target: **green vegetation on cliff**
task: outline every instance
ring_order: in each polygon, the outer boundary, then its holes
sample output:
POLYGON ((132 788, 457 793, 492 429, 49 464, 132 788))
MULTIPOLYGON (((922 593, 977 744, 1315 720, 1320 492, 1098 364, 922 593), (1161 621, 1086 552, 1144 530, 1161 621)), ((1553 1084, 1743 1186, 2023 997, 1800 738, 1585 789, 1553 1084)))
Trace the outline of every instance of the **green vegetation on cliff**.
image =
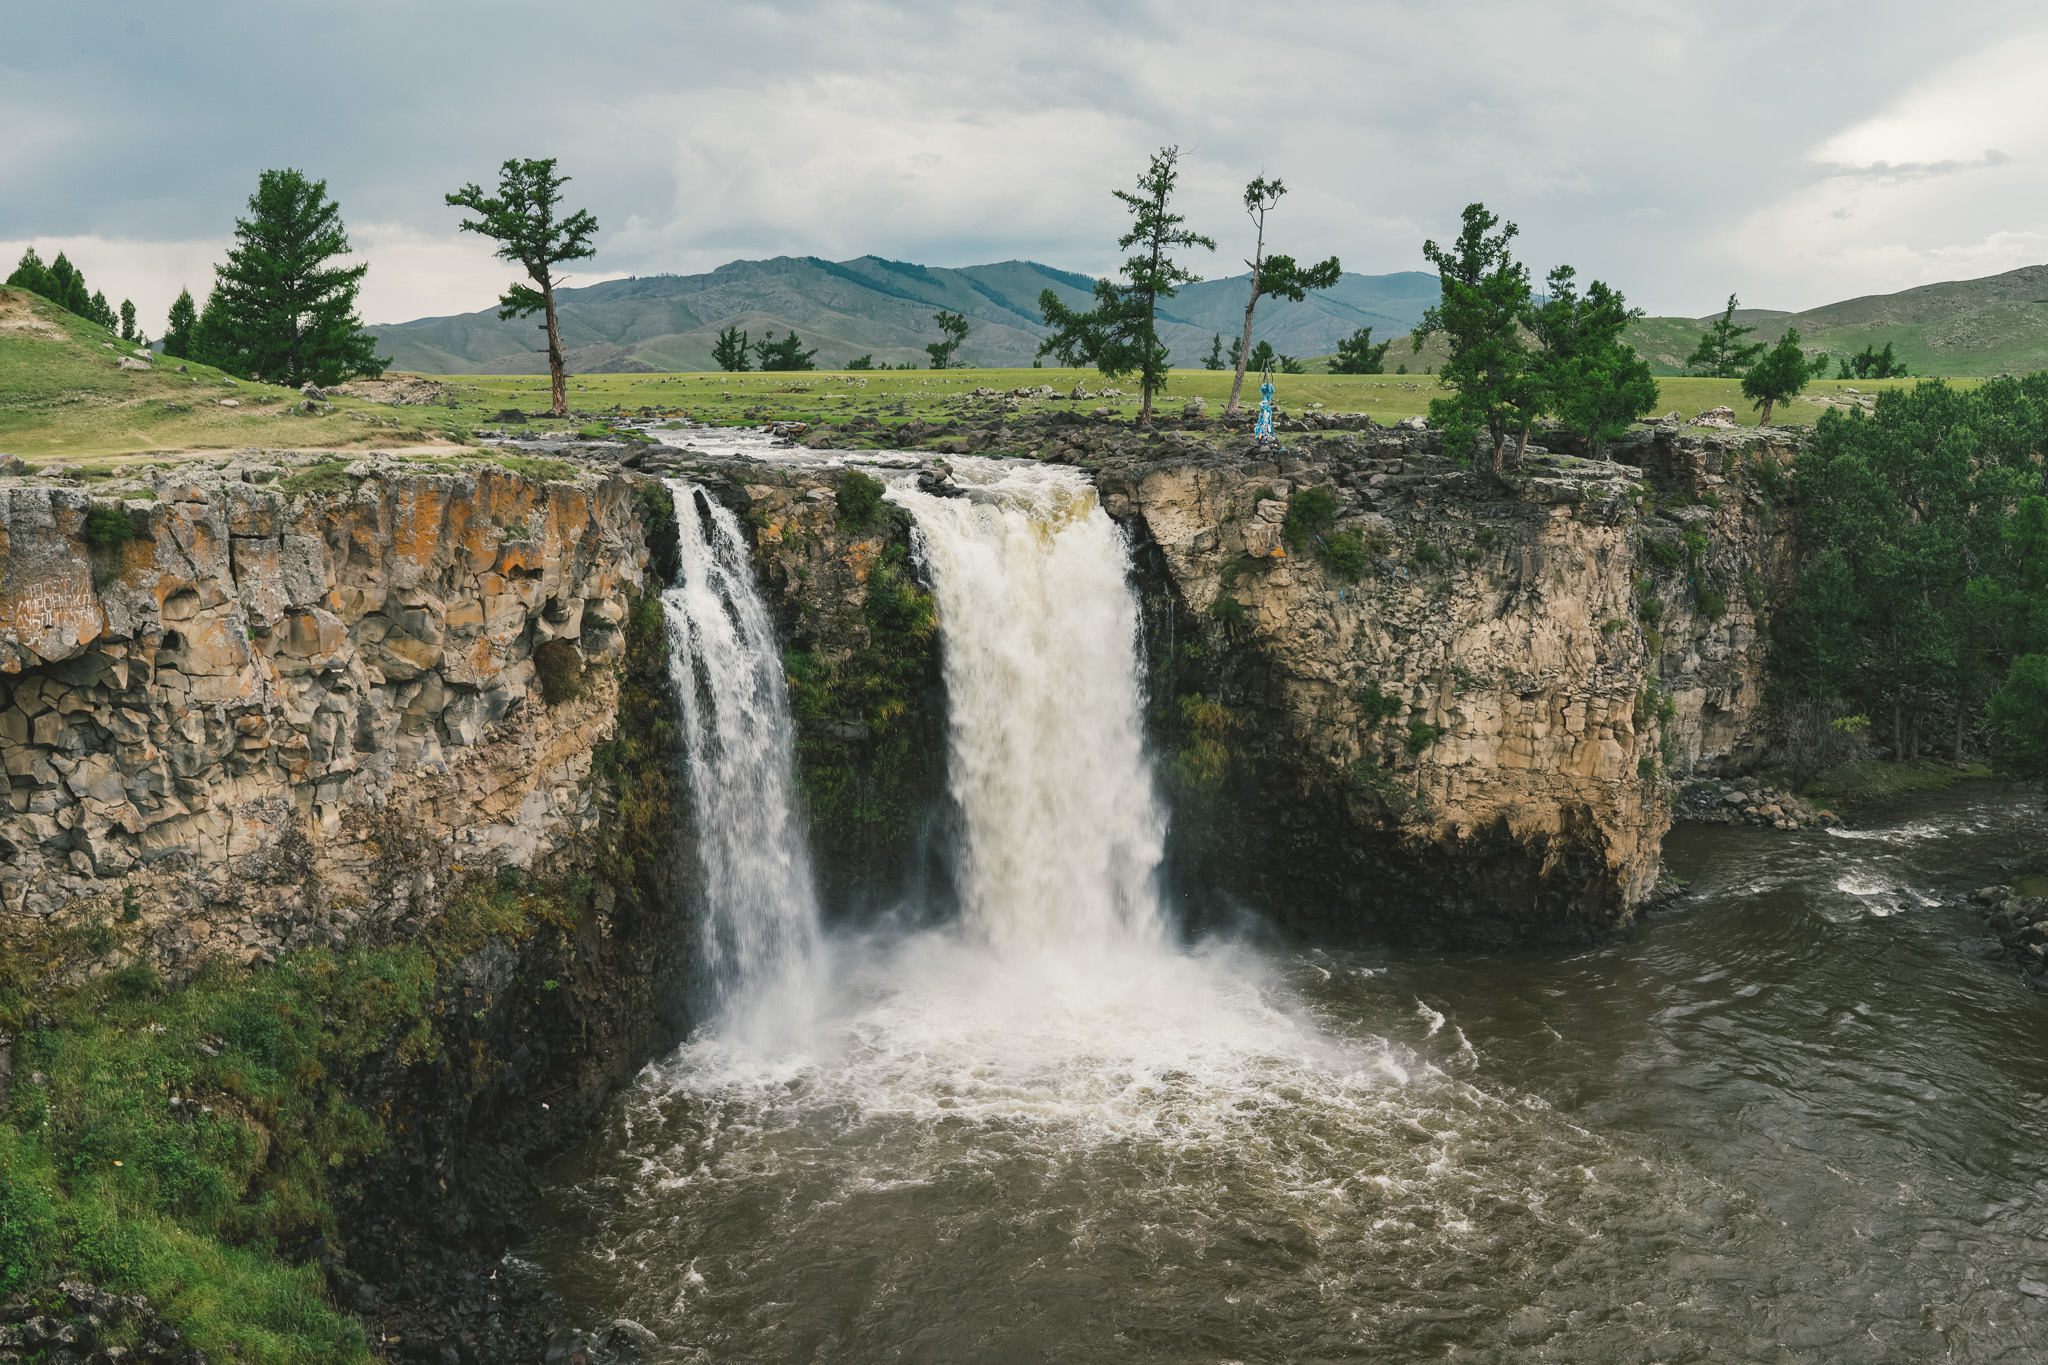
POLYGON ((820 653, 792 650, 785 657, 798 731, 798 768, 813 826, 822 840, 844 848, 907 837, 916 811, 906 794, 919 759, 911 722, 931 668, 938 626, 933 598, 910 577, 906 545, 897 539, 888 544, 869 573, 862 612, 867 641, 844 658, 830 659, 820 653))
POLYGON ((101 974, 78 989, 54 989, 37 978, 74 951, 120 950, 120 927, 91 925, 78 943, 52 943, 49 960, 9 959, 0 1011, 15 1030, 12 1100, 0 1122, 0 1293, 41 1288, 74 1271, 116 1292, 139 1293, 201 1348, 256 1362, 352 1361, 369 1358, 359 1325, 327 1304, 321 1270, 286 1259, 311 1238, 337 1238, 337 1206, 351 1195, 354 1164, 385 1145, 385 1120, 351 1098, 347 1081, 369 1058, 384 1053, 400 1064, 431 1059, 440 1047, 434 1024, 442 979, 451 966, 495 937, 516 941, 550 926, 573 927, 576 912, 567 887, 528 887, 516 875, 471 881, 426 932, 407 942, 288 952, 272 966, 210 965, 185 984, 168 988, 144 962, 101 974))

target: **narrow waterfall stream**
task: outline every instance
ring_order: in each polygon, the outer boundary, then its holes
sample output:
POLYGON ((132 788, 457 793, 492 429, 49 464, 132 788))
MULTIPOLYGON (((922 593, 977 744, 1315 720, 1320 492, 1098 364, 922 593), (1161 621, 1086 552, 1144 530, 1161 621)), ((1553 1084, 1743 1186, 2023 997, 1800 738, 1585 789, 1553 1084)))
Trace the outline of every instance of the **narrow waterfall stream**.
MULTIPOLYGON (((735 819, 730 843, 706 842, 707 875, 728 889, 711 916, 728 1014, 643 1074, 593 1141, 550 1174, 550 1224, 518 1257, 594 1328, 621 1321, 646 1362, 1457 1360, 1517 1362, 2036 1360, 2048 1312, 2038 1202, 2048 1191, 2048 1061, 2040 1054, 2043 1002, 1953 945, 1975 928, 1951 895, 1994 851, 2043 834, 2039 812, 1985 796, 1934 797, 1852 837, 1681 829, 1670 858, 1702 891, 1642 936, 1591 950, 1502 956, 1282 950, 1220 941, 1182 949, 1166 929, 1154 881, 1165 821, 1142 743, 1136 620, 1125 542, 1083 478, 1066 469, 961 459, 962 499, 891 488, 914 517, 942 616, 962 913, 943 928, 885 936, 820 935, 802 865, 755 845, 776 827, 797 851, 784 748, 752 755, 721 727, 692 737, 692 793, 735 819)), ((700 577, 676 588, 688 680, 726 716, 772 717, 772 641, 749 623, 737 526, 700 507, 700 577)))
POLYGON ((671 483, 678 534, 679 580, 664 592, 672 687, 679 706, 687 773, 704 876, 702 963, 719 1028, 762 1042, 801 1036, 815 992, 820 933, 810 868, 795 801, 794 736, 779 645, 753 577, 746 540, 733 514, 690 484, 671 483))

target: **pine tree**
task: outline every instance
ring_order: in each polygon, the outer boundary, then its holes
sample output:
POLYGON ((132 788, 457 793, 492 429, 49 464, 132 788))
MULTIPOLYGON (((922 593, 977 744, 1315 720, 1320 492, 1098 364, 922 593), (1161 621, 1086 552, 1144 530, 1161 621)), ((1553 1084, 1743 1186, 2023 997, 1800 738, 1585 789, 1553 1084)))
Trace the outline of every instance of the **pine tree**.
POLYGON ((132 300, 124 299, 119 309, 120 335, 124 341, 131 342, 136 341, 136 308, 132 300))
POLYGON ((297 169, 263 171, 248 204, 251 217, 236 220, 235 241, 224 264, 216 267, 217 281, 194 337, 199 359, 244 376, 257 375, 287 385, 338 383, 351 373, 380 374, 387 362, 374 356, 375 339, 364 334, 354 306, 368 264, 343 267, 329 263, 351 252, 338 207, 326 194, 326 182, 310 180, 297 169))
POLYGON ((1339 340, 1331 369, 1332 374, 1379 374, 1384 372, 1384 360, 1393 343, 1391 339, 1375 344, 1372 340, 1373 327, 1368 326, 1357 329, 1349 338, 1339 340))
POLYGON ((61 250, 51 263, 46 276, 46 281, 49 287, 45 295, 50 301, 83 318, 92 318, 92 301, 81 272, 76 269, 61 250))
POLYGON ((118 317, 103 293, 95 290, 89 301, 89 312, 86 316, 108 331, 114 331, 118 325, 118 317))
POLYGON ((817 353, 816 349, 802 350, 799 335, 793 330, 780 342, 774 341, 774 331, 765 333, 763 342, 756 344, 755 351, 759 361, 759 368, 764 372, 812 370, 816 368, 813 358, 817 353))
POLYGON ((1547 277, 1545 303, 1531 312, 1526 324, 1543 346, 1534 363, 1543 389, 1542 408, 1558 416, 1567 429, 1581 435, 1596 452, 1658 403, 1659 388, 1647 364, 1620 337, 1627 324, 1642 315, 1641 309, 1629 309, 1621 292, 1594 280, 1583 297, 1578 292, 1574 268, 1560 265, 1547 277))
POLYGON ((44 263, 32 245, 26 248, 15 269, 6 280, 7 287, 29 290, 61 306, 63 301, 56 295, 48 267, 44 263))
POLYGON ((955 355, 969 333, 969 323, 963 314, 942 311, 932 315, 946 339, 940 342, 927 344, 925 348, 930 358, 930 369, 937 370, 952 368, 955 355))
POLYGON ((1222 347, 1222 339, 1219 333, 1214 333, 1211 350, 1203 360, 1203 368, 1210 371, 1219 371, 1224 368, 1224 363, 1222 347))
POLYGON ((1102 279, 1094 287, 1095 308, 1083 314, 1068 308, 1050 288, 1041 293, 1040 304, 1045 324, 1054 331, 1038 348, 1038 355, 1056 354, 1064 364, 1089 363, 1110 379, 1137 373, 1142 392, 1141 425, 1151 424, 1154 395, 1167 384, 1169 349, 1157 337, 1156 314, 1158 301, 1175 295, 1179 286, 1200 278, 1179 265, 1170 253, 1191 247, 1215 248, 1214 240, 1183 228, 1184 218, 1171 212, 1169 206, 1178 175, 1179 148, 1168 146, 1156 153, 1137 181, 1137 192, 1112 191, 1132 215, 1132 226, 1117 242, 1120 249, 1140 248, 1124 265, 1124 284, 1102 279))
POLYGON ((163 353, 166 357, 183 359, 192 356, 193 335, 197 320, 197 311, 189 289, 183 289, 169 310, 166 329, 163 339, 163 353))
POLYGON ((591 240, 600 227, 593 215, 583 209, 557 222, 555 215, 561 200, 560 187, 571 178, 555 175, 556 158, 534 160, 509 159, 502 164, 498 194, 488 198, 475 183, 444 197, 447 205, 470 208, 480 216, 462 221, 460 229, 488 236, 499 242, 497 257, 522 266, 538 289, 515 282, 500 299, 499 320, 543 313, 552 385, 553 416, 566 416, 566 381, 554 290, 563 278, 553 272, 557 264, 595 256, 591 240))
POLYGON ((751 348, 748 333, 738 328, 736 324, 720 330, 713 348, 713 360, 724 372, 745 372, 751 368, 751 348))
MULTIPOLYGON (((1287 191, 1278 177, 1268 181, 1262 174, 1247 185, 1243 195, 1244 208, 1256 227, 1255 256, 1245 263, 1250 267, 1249 295, 1245 309, 1242 342, 1246 347, 1251 344, 1255 309, 1262 294, 1301 302, 1308 290, 1334 287, 1342 273, 1337 256, 1306 268, 1297 264, 1290 255, 1265 255, 1263 241, 1266 216, 1287 191)), ((1241 362, 1236 368, 1225 416, 1238 413, 1246 369, 1241 362)))
POLYGON ((1448 250, 1426 240, 1423 255, 1439 269, 1441 294, 1413 335, 1413 349, 1419 352, 1431 334, 1445 333, 1450 351, 1440 377, 1455 390, 1452 397, 1430 401, 1430 420, 1445 429, 1445 453, 1468 451, 1483 430, 1489 438, 1489 471, 1498 479, 1506 467, 1506 437, 1512 431, 1525 432, 1541 406, 1541 390, 1522 331, 1531 293, 1526 265, 1514 261, 1508 247, 1519 229, 1487 211, 1481 202, 1465 207, 1460 237, 1448 250))
POLYGON ((1741 393, 1762 410, 1759 425, 1769 426, 1775 404, 1788 402, 1802 391, 1810 380, 1826 373, 1830 357, 1822 353, 1817 362, 1809 361, 1800 345, 1800 338, 1796 329, 1789 329, 1764 358, 1751 366, 1742 381, 1741 393))
POLYGON ((1732 378, 1741 375, 1767 349, 1764 343, 1744 343, 1742 338, 1756 331, 1756 327, 1743 327, 1733 323, 1733 314, 1738 305, 1737 296, 1731 292, 1723 314, 1710 323, 1707 331, 1685 363, 1685 368, 1703 370, 1708 377, 1732 378))

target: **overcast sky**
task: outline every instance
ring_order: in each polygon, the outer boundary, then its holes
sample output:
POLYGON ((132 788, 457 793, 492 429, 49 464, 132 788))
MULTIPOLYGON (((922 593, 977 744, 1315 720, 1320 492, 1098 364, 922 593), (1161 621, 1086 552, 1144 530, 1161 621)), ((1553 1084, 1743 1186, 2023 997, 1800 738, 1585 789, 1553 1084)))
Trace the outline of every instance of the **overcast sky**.
POLYGON ((940 266, 1022 257, 1096 274, 1114 269, 1120 214, 1111 197, 1163 142, 1186 151, 1181 207, 1222 249, 1190 262, 1206 276, 1238 273, 1251 244, 1237 196, 1254 173, 1279 174, 1293 190, 1273 219, 1273 246, 1370 274, 1422 268, 1421 241, 1454 235, 1461 206, 1476 198, 1522 226, 1522 255, 1538 273, 1566 260, 1656 314, 1706 314, 1737 290, 1746 305, 1793 309, 2048 261, 2048 17, 2038 3, 1927 4, 1589 0, 1585 3, 1031 3, 435 3, 299 6, 5 1, 0 36, 0 254, 64 249, 113 300, 133 296, 152 335, 181 283, 201 294, 261 169, 290 165, 327 180, 369 269, 361 313, 378 323, 487 307, 510 276, 441 197, 513 156, 556 156, 602 227, 598 255, 574 281, 707 269, 739 257, 872 254, 940 266))

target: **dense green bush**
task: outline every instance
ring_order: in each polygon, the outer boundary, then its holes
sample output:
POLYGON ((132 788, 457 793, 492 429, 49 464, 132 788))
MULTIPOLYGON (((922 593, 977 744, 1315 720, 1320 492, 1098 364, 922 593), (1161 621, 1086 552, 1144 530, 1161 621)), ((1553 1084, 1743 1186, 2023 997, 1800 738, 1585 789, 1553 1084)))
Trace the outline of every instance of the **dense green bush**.
POLYGON ((887 487, 879 480, 856 470, 849 470, 844 473, 837 495, 840 512, 840 525, 843 529, 860 532, 874 529, 886 515, 884 496, 887 487))
POLYGON ((1239 625, 1246 619, 1247 611, 1241 600, 1226 593, 1220 593, 1211 605, 1210 610, 1211 616, 1229 626, 1239 625))
POLYGON ((1411 756, 1416 756, 1433 745, 1445 732, 1445 728, 1420 720, 1412 720, 1407 729, 1406 749, 1411 756))
POLYGON ((1397 716, 1406 705, 1405 699, 1395 694, 1382 692, 1377 686, 1369 684, 1359 690, 1356 695, 1365 723, 1369 726, 1375 726, 1385 720, 1397 716))
POLYGON ((83 535, 88 544, 99 547, 112 547, 128 543, 134 539, 133 521, 124 509, 103 503, 96 503, 88 510, 83 535))
POLYGON ((536 678, 540 685, 543 702, 551 706, 579 698, 584 694, 584 670, 582 658, 576 646, 568 640, 548 640, 535 649, 533 656, 536 678))
POLYGON ((1334 521, 1337 505, 1334 494, 1327 487, 1312 487, 1298 490, 1288 500, 1288 510, 1282 525, 1283 538, 1290 549, 1297 551, 1305 548, 1311 538, 1329 527, 1334 521))
POLYGON ((1331 570, 1345 578, 1354 580, 1362 575, 1367 565, 1367 550, 1361 538, 1353 532, 1334 532, 1324 539, 1320 547, 1322 557, 1331 570))

